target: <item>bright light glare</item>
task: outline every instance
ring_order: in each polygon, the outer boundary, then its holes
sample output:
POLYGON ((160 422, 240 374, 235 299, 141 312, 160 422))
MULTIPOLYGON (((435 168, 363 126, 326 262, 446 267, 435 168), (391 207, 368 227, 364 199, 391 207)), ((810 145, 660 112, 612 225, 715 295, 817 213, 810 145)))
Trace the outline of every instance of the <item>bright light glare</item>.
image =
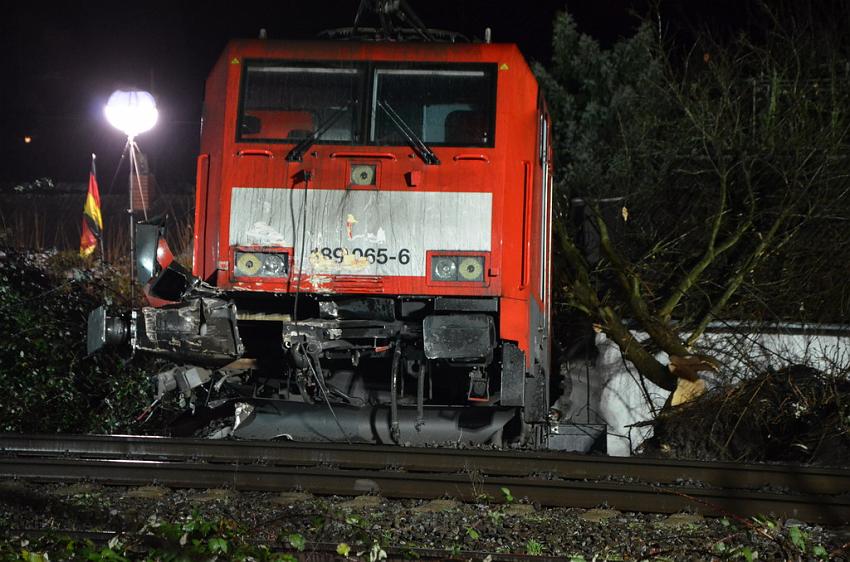
POLYGON ((132 138, 151 129, 156 124, 158 117, 158 112, 154 98, 151 94, 145 91, 130 91, 116 90, 110 97, 104 109, 105 116, 111 125, 125 133, 128 137, 132 138))

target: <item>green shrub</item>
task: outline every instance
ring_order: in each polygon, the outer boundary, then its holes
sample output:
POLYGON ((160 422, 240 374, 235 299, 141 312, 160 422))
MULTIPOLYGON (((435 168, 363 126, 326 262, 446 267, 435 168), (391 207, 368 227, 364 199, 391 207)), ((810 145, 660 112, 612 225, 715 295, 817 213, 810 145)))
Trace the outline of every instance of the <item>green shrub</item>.
POLYGON ((0 388, 5 396, 0 402, 0 431, 33 432, 105 432, 128 431, 150 400, 149 385, 145 372, 149 365, 131 361, 115 352, 86 357, 86 322, 88 313, 106 300, 126 308, 129 302, 126 297, 127 277, 113 268, 96 266, 74 254, 26 254, 0 251, 0 388))

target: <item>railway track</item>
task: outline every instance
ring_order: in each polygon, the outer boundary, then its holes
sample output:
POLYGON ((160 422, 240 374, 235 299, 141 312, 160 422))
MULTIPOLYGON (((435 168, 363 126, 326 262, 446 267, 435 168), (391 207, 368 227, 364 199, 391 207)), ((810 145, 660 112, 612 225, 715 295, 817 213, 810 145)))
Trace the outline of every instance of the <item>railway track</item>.
POLYGON ((175 487, 228 487, 238 490, 279 490, 302 489, 318 494, 354 495, 374 492, 390 498, 433 498, 447 495, 470 502, 486 495, 498 500, 503 497, 502 488, 509 488, 512 495, 550 506, 593 507, 605 503, 623 511, 670 513, 693 508, 709 516, 727 513, 746 516, 760 514, 794 518, 822 524, 840 524, 850 520, 850 472, 841 470, 790 466, 687 462, 542 453, 236 441, 219 441, 123 436, 0 435, 0 478, 20 478, 35 481, 69 481, 85 479, 101 483, 132 486, 155 482, 175 487))

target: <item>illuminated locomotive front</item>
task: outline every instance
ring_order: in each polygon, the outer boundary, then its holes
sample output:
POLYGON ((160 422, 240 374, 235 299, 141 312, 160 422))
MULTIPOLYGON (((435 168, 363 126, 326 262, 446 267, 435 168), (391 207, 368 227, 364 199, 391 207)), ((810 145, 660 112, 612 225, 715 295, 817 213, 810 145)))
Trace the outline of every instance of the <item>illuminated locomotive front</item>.
MULTIPOLYGON (((483 44, 243 40, 230 43, 207 80, 197 181, 193 274, 162 257, 139 268, 154 305, 135 314, 126 331, 134 349, 172 358, 179 366, 159 375, 160 397, 172 392, 192 411, 209 404, 227 404, 233 410, 232 434, 238 437, 413 444, 468 443, 523 444, 545 448, 550 430, 550 207, 549 119, 535 78, 515 45, 483 44)), ((117 339, 115 319, 94 318, 94 339, 117 339)), ((141 232, 140 243, 163 250, 163 244, 141 232)))

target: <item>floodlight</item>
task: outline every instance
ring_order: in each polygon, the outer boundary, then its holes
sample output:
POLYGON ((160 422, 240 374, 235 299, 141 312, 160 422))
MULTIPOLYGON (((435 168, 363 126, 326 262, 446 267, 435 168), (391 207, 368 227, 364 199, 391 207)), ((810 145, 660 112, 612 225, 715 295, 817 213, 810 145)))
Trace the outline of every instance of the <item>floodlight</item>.
POLYGON ((157 123, 158 113, 154 97, 146 91, 129 91, 117 90, 111 94, 104 109, 105 116, 111 125, 125 133, 130 139, 151 129, 157 123))

